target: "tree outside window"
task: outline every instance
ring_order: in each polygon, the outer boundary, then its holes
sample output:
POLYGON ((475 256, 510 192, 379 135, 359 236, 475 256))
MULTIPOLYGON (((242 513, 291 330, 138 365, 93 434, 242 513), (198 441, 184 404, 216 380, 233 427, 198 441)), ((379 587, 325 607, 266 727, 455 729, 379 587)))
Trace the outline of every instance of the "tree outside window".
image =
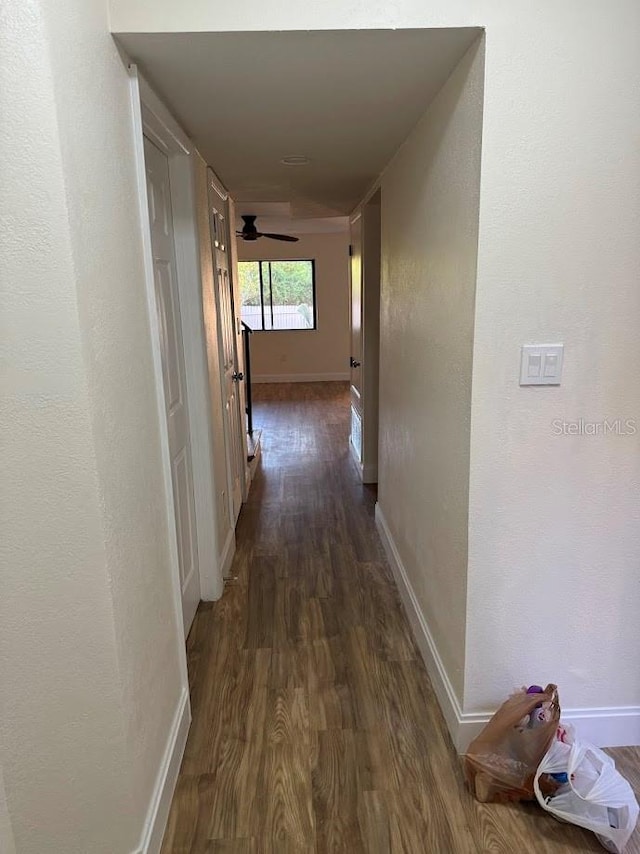
POLYGON ((247 261, 238 263, 241 300, 241 318, 252 330, 262 331, 295 330, 312 330, 316 328, 315 284, 315 265, 313 260, 293 260, 279 261, 247 261))

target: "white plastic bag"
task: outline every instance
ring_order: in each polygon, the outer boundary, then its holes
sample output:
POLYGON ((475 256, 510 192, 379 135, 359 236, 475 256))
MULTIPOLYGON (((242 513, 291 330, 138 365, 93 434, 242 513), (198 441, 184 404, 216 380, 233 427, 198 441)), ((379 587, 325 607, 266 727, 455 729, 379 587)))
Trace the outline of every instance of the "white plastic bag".
POLYGON ((631 786, 616 769, 613 759, 598 748, 575 739, 571 728, 567 727, 565 741, 554 741, 538 768, 534 780, 534 790, 539 804, 558 819, 578 825, 594 832, 603 846, 615 854, 621 854, 635 827, 638 818, 639 808, 631 786), (540 777, 544 774, 562 774, 567 773, 568 781, 561 785, 556 794, 545 798, 540 789, 540 777))

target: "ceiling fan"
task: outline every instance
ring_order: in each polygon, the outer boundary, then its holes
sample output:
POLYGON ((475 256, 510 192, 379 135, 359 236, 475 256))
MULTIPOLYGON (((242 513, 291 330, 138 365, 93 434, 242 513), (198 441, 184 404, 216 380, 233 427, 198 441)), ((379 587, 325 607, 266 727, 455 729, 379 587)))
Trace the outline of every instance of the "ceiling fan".
POLYGON ((273 233, 259 232, 255 225, 256 215, 243 215, 244 226, 242 230, 235 233, 245 241, 254 241, 262 237, 284 241, 293 242, 297 242, 300 238, 293 236, 273 233))

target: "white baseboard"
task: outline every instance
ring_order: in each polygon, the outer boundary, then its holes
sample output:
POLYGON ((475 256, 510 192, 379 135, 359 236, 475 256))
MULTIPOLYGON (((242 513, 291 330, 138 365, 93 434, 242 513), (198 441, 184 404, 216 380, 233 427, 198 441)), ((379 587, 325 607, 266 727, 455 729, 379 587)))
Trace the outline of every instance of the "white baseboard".
POLYGON ((361 467, 361 473, 363 484, 372 484, 378 482, 378 468, 377 463, 364 463, 361 467))
POLYGON ((250 461, 248 467, 250 484, 253 479, 257 470, 261 457, 262 452, 261 449, 261 441, 257 445, 253 459, 250 461))
POLYGON ((188 688, 184 687, 169 734, 165 751, 158 773, 154 790, 143 829, 141 843, 133 854, 156 854, 160 851, 178 775, 185 747, 191 719, 188 688))
POLYGON ((251 382, 256 384, 265 383, 311 382, 344 381, 350 379, 350 372, 327 373, 304 373, 282 374, 264 374, 252 375, 251 382))
POLYGON ((352 459, 353 459, 359 472, 361 472, 361 463, 358 450, 354 445, 350 434, 348 444, 352 459))
POLYGON ((375 521, 406 612, 417 644, 423 659, 454 744, 460 751, 459 741, 462 712, 460 704, 446 671, 427 623, 423 615, 388 527, 379 503, 375 505, 375 521))
POLYGON ((224 591, 224 581, 229 574, 231 565, 235 552, 235 532, 230 527, 220 558, 219 563, 215 568, 215 572, 211 572, 211 578, 206 579, 207 583, 203 583, 205 580, 201 571, 201 597, 202 601, 216 601, 220 599, 224 591))
MULTIPOLYGON (((374 518, 417 644, 423 659, 454 744, 458 752, 464 752, 470 742, 482 729, 490 719, 492 712, 474 713, 464 713, 450 681, 432 635, 420 607, 380 506, 376 503, 374 518)), ((580 738, 599 747, 640 746, 640 706, 575 709, 563 708, 562 719, 575 725, 580 738)))
POLYGON ((235 531, 231 528, 228 533, 222 553, 221 562, 222 575, 225 579, 229 576, 232 563, 236 548, 235 535, 235 531))
POLYGON ((354 446, 350 438, 349 443, 349 447, 353 461, 363 484, 372 484, 378 482, 378 468, 377 463, 362 463, 359 458, 357 449, 354 446))
POLYGON ((573 724, 580 738, 599 747, 613 747, 636 746, 640 745, 640 707, 601 707, 603 708, 569 709, 562 709, 562 719, 573 724))
MULTIPOLYGON (((576 732, 581 740, 602 748, 626 747, 640 745, 640 707, 596 707, 582 709, 562 708, 562 720, 575 726, 576 732)), ((485 713, 461 713, 458 725, 457 749, 462 753, 471 741, 479 734, 491 717, 491 712, 485 713)))

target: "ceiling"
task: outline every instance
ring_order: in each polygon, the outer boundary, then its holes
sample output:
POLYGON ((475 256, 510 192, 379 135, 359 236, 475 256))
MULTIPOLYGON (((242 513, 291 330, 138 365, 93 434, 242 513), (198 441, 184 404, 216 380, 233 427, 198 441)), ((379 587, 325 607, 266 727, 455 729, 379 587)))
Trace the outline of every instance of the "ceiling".
POLYGON ((295 206, 288 202, 276 202, 250 201, 237 202, 235 206, 236 218, 235 226, 240 231, 243 227, 242 214, 256 215, 259 220, 256 224, 260 230, 278 233, 286 233, 299 235, 306 234, 321 234, 349 232, 349 216, 341 216, 315 217, 296 215, 295 206))
MULTIPOLYGON (((349 214, 379 175, 479 32, 473 28, 456 29, 222 33, 119 34, 118 39, 168 106, 235 199, 241 202, 289 202, 290 216, 319 218, 349 214), (280 161, 288 155, 304 155, 310 162, 303 166, 284 166, 280 161)), ((253 212, 241 203, 242 213, 253 212)))

